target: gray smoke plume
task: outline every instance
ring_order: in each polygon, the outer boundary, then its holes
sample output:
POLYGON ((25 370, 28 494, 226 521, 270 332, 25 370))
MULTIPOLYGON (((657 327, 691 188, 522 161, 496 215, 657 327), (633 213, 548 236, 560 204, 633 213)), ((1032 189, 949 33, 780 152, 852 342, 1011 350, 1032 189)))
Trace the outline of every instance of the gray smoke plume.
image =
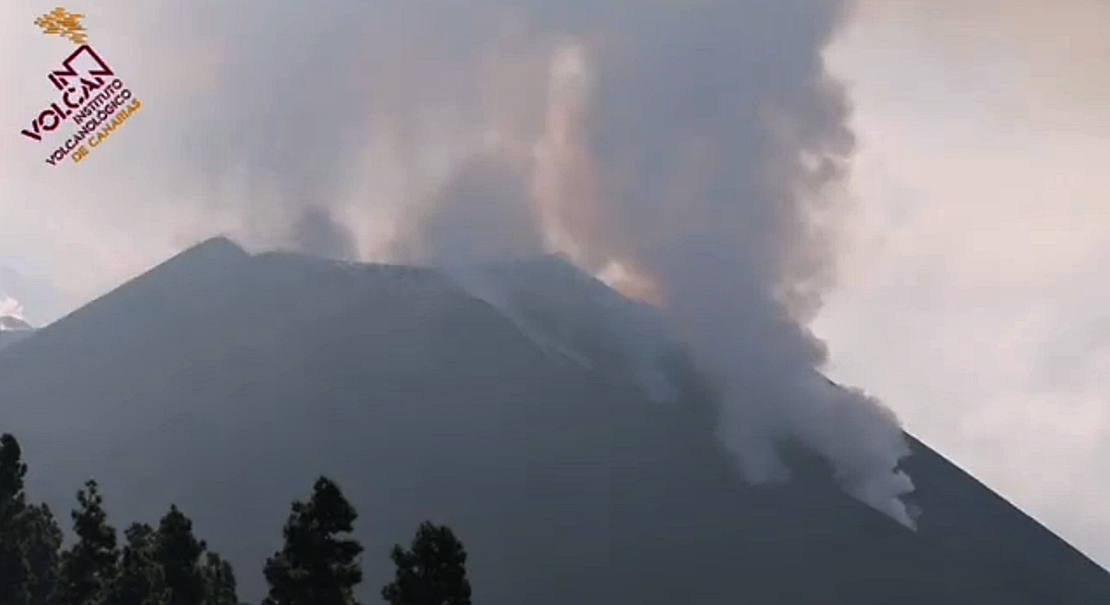
MULTIPOLYGON (((331 219, 360 204, 392 209, 395 258, 459 265, 545 250, 562 252, 592 274, 619 267, 652 293, 707 375, 715 379, 722 401, 720 435, 749 482, 787 480, 789 473, 775 445, 796 439, 831 461, 843 490, 912 528, 914 524, 900 498, 914 487, 898 467, 908 448, 896 419, 883 406, 861 393, 832 387, 819 372, 828 354, 807 327, 831 281, 836 193, 854 146, 845 93, 826 73, 821 54, 844 17, 846 0, 599 0, 562 3, 510 0, 465 4, 441 0, 334 1, 296 6, 246 1, 224 20, 225 60, 215 90, 221 112, 191 130, 191 144, 207 151, 194 167, 215 181, 232 165, 278 192, 280 214, 302 221, 307 210, 331 219)), ((322 229, 310 222, 296 243, 318 247, 322 229)), ((348 221, 353 238, 365 240, 369 225, 348 221)))
POLYGON ((825 74, 820 54, 841 15, 836 3, 804 2, 711 3, 653 14, 649 11, 620 22, 616 43, 597 54, 593 89, 581 114, 577 138, 566 143, 578 161, 567 163, 564 180, 595 183, 589 195, 559 200, 561 206, 589 202, 595 221, 589 230, 572 229, 572 235, 593 266, 616 257, 661 284, 666 310, 692 348, 700 366, 718 379, 725 403, 720 435, 738 456, 746 477, 755 482, 783 480, 789 475, 774 446, 784 440, 795 438, 831 460, 844 490, 910 526, 914 525, 899 497, 912 490, 912 482, 896 467, 908 450, 895 419, 882 406, 859 393, 838 390, 815 371, 827 360, 824 346, 804 327, 830 278, 832 251, 816 222, 853 146, 844 94, 825 74))
POLYGON ((298 249, 308 254, 329 259, 349 261, 358 259, 358 251, 351 235, 345 226, 335 220, 326 208, 307 208, 295 225, 294 241, 298 249))
POLYGON ((416 209, 406 218, 409 222, 404 225, 411 237, 397 243, 408 259, 459 269, 495 260, 529 256, 543 252, 542 236, 527 203, 530 198, 527 174, 497 157, 480 155, 466 161, 429 200, 425 214, 416 209))

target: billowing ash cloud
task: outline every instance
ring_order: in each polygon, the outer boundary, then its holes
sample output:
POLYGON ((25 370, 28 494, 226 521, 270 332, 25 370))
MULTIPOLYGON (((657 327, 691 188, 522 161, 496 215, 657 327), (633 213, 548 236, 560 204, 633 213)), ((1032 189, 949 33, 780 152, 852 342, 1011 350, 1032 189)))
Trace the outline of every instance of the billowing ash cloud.
POLYGON ((845 2, 833 0, 576 0, 570 3, 503 0, 464 5, 443 0, 341 0, 253 11, 254 0, 223 22, 224 59, 211 100, 221 108, 190 129, 190 144, 206 150, 191 166, 214 181, 235 167, 278 194, 264 210, 244 203, 244 211, 286 216, 301 247, 331 256, 367 247, 368 233, 392 232, 395 258, 456 265, 548 250, 562 252, 591 273, 600 273, 617 263, 652 291, 722 397, 720 437, 751 482, 785 480, 789 472, 774 446, 786 440, 800 441, 830 460, 845 491, 905 524, 914 526, 899 498, 913 488, 897 464, 909 452, 896 419, 875 400, 831 386, 818 371, 826 359, 825 347, 806 329, 832 276, 829 218, 853 143, 844 92, 826 75, 821 52, 840 24, 845 2), (351 217, 370 207, 390 210, 390 230, 351 217), (357 242, 351 245, 332 224, 341 219, 357 242))
POLYGON ((913 524, 898 496, 912 490, 912 482, 896 469, 900 458, 909 453, 891 413, 861 394, 834 388, 815 370, 826 361, 825 349, 802 324, 818 306, 821 289, 829 280, 831 252, 816 222, 853 146, 843 92, 825 76, 820 53, 838 22, 840 6, 816 2, 715 3, 620 21, 614 43, 596 54, 593 82, 576 134, 561 138, 575 160, 564 163, 562 178, 574 183, 592 182, 586 194, 558 200, 561 206, 590 203, 590 229, 570 229, 589 263, 618 258, 653 278, 662 287, 667 311, 693 349, 700 366, 717 379, 725 402, 720 433, 751 481, 776 481, 789 476, 774 444, 796 438, 831 460, 846 491, 906 524, 913 524))

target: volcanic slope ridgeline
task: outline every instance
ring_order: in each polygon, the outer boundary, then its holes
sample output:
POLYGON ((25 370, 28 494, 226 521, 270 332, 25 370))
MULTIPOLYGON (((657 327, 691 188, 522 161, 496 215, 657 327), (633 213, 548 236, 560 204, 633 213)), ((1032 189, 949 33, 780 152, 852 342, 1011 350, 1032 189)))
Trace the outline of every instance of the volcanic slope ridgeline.
POLYGON ((20 317, 0 315, 0 349, 10 346, 30 335, 34 331, 33 327, 20 317))
POLYGON ((366 547, 363 602, 374 602, 389 574, 388 549, 424 518, 451 525, 468 546, 476 601, 489 604, 817 603, 828 604, 1087 604, 1110 601, 1110 578, 1107 573, 921 443, 906 465, 920 488, 914 499, 926 511, 917 534, 840 493, 820 462, 802 454, 795 482, 778 488, 745 487, 713 438, 714 410, 691 381, 675 403, 651 403, 634 383, 552 353, 527 336, 516 323, 431 269, 337 263, 284 253, 250 255, 225 239, 200 244, 0 353, 0 429, 18 435, 31 465, 30 494, 62 512, 72 507, 74 490, 88 477, 100 479, 114 523, 156 519, 172 501, 193 517, 197 533, 235 564, 245 596, 255 601, 262 592, 261 564, 277 547, 288 504, 320 473, 337 479, 360 510, 359 535, 366 547))

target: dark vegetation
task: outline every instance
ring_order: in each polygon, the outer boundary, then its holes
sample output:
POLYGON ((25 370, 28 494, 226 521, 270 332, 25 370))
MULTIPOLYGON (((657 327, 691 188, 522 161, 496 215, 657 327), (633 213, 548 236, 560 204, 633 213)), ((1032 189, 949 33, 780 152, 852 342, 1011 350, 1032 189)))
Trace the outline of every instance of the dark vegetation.
MULTIPOLYGON (((110 521, 97 483, 89 479, 77 493, 77 506, 71 513, 74 541, 64 548, 63 532, 49 505, 28 503, 23 483, 28 470, 17 440, 9 433, 0 437, 0 605, 240 605, 235 570, 222 557, 194 535, 192 521, 173 504, 155 527, 135 521, 119 535, 110 521)), ((361 563, 362 545, 351 536, 358 513, 334 481, 320 476, 308 501, 294 501, 283 531, 284 546, 266 561, 262 571, 270 590, 261 605, 357 605, 355 587, 363 581, 361 563)), ((426 522, 420 526, 409 550, 397 544, 390 555, 396 567, 396 578, 382 589, 382 597, 391 605, 470 605, 471 590, 466 571, 466 550, 450 528, 426 522)))

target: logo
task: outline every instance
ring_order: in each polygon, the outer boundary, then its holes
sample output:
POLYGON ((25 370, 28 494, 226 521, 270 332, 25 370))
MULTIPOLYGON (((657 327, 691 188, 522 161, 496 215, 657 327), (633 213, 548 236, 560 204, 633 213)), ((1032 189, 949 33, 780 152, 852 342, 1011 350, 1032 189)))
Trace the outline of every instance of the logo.
POLYGON ((78 164, 142 107, 141 103, 123 83, 104 59, 87 42, 87 33, 81 21, 85 15, 71 13, 60 7, 37 18, 34 23, 47 35, 57 35, 70 41, 78 47, 60 63, 61 67, 47 73, 47 79, 54 88, 54 100, 44 109, 37 113, 19 133, 32 143, 40 144, 69 121, 74 125, 73 134, 61 141, 44 161, 54 167, 68 156, 78 164))
POLYGON ((70 40, 77 45, 84 45, 87 40, 86 31, 81 22, 85 15, 69 13, 63 8, 59 7, 50 12, 37 18, 34 23, 42 29, 46 35, 59 35, 70 40))

